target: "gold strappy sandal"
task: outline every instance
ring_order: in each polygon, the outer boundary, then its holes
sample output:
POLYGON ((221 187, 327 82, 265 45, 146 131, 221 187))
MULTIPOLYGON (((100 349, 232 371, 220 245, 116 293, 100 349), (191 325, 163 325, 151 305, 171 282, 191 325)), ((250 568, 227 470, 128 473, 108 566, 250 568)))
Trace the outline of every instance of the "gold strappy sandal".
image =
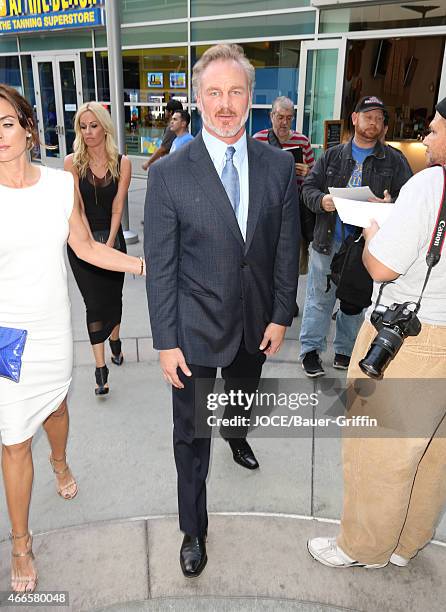
MULTIPOLYGON (((32 593, 36 589, 37 583, 37 572, 35 576, 21 577, 14 577, 14 568, 11 566, 11 589, 17 593, 32 593), (31 588, 17 589, 14 588, 14 583, 20 585, 31 585, 31 588)), ((27 550, 19 553, 11 552, 12 559, 19 558, 30 557, 33 562, 34 556, 32 549, 32 532, 30 531, 20 535, 16 535, 11 531, 9 536, 11 541, 17 540, 28 536, 27 550)))
POLYGON ((77 495, 78 491, 77 483, 68 465, 62 470, 56 470, 55 463, 66 462, 66 457, 65 453, 63 459, 56 459, 51 456, 51 454, 49 458, 54 474, 56 474, 56 484, 57 492, 63 499, 69 500, 73 499, 77 495), (72 478, 68 483, 63 486, 60 486, 58 481, 57 476, 64 474, 68 472, 72 478), (69 493, 68 490, 75 484, 75 489, 73 493, 69 493))

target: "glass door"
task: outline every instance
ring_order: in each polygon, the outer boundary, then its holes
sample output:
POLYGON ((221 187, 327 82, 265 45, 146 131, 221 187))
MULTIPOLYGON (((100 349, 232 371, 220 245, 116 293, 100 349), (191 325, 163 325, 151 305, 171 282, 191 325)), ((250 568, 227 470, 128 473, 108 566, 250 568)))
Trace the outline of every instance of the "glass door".
POLYGON ((64 157, 71 152, 74 139, 74 117, 77 110, 82 103, 82 91, 79 54, 48 57, 48 56, 33 55, 33 72, 36 91, 37 116, 40 141, 46 145, 41 147, 41 155, 42 163, 54 167, 63 167, 64 157))
POLYGON ((320 41, 302 42, 299 72, 301 76, 299 81, 298 104, 298 130, 308 136, 317 156, 322 152, 324 137, 324 120, 340 118, 346 47, 346 39, 333 41, 320 41))

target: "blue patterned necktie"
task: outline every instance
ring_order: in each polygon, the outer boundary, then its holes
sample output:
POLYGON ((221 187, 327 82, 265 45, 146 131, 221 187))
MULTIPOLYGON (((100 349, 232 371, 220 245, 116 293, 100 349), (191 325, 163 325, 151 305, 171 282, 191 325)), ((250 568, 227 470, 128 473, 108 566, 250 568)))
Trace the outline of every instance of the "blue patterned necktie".
POLYGON ((229 146, 226 151, 225 156, 226 160, 221 179, 236 216, 238 219, 238 214, 240 199, 240 189, 239 176, 236 168, 233 162, 233 157, 235 153, 235 149, 233 146, 229 146))

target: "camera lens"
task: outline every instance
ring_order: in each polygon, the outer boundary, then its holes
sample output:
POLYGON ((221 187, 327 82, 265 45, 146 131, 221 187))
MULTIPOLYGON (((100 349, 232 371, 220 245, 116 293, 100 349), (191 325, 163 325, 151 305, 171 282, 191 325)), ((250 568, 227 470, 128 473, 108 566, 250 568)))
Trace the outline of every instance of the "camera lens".
POLYGON ((400 348, 403 342, 403 338, 398 329, 388 328, 382 328, 372 343, 364 359, 359 362, 359 366, 364 373, 370 377, 377 379, 382 378, 383 373, 400 348))

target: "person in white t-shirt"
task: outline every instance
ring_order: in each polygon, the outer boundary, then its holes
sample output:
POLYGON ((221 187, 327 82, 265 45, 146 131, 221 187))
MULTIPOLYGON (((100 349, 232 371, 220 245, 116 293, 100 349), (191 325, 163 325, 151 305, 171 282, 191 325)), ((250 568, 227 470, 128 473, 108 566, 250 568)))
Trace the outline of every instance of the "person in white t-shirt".
POLYGON ((440 102, 426 138, 428 168, 412 177, 401 190, 390 216, 380 229, 374 221, 364 232, 366 243, 362 260, 375 282, 373 301, 356 341, 348 374, 348 416, 358 413, 377 417, 377 430, 356 438, 351 431, 343 440, 344 504, 340 532, 337 538, 313 538, 308 543, 308 550, 315 559, 331 567, 360 566, 370 568, 384 567, 389 563, 404 567, 430 541, 446 501, 446 397, 444 393, 446 372, 446 250, 431 271, 417 315, 421 325, 420 334, 407 337, 383 373, 383 380, 372 381, 358 367, 378 333, 370 320, 382 282, 390 282, 383 289, 380 303, 388 307, 393 303, 418 302, 428 270, 426 260, 446 187, 443 167, 446 163, 446 98, 440 102))

